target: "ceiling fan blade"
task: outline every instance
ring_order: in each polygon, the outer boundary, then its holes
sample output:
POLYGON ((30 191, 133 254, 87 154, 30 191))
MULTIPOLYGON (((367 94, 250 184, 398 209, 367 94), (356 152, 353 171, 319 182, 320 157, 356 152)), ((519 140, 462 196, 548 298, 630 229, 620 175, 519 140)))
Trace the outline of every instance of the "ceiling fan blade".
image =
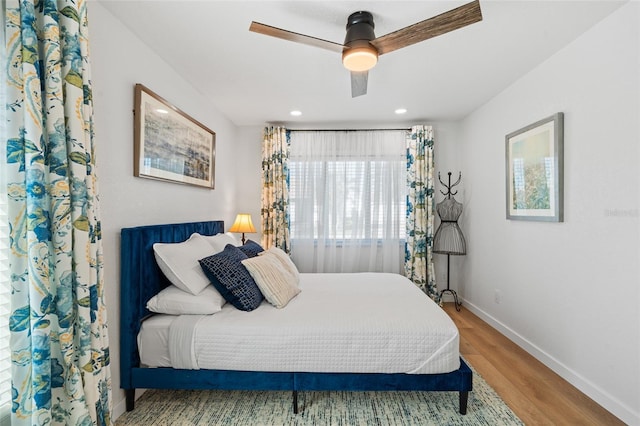
POLYGON ((480 7, 479 0, 476 0, 436 16, 377 38, 369 42, 376 47, 380 55, 432 38, 463 27, 482 20, 482 15, 480 7))
POLYGON ((310 36, 301 34, 252 21, 249 30, 258 33, 291 41, 321 48, 340 53, 343 51, 344 46, 341 44, 310 36))
POLYGON ((357 72, 353 71, 355 72, 351 72, 351 84, 352 98, 367 94, 368 71, 357 72))

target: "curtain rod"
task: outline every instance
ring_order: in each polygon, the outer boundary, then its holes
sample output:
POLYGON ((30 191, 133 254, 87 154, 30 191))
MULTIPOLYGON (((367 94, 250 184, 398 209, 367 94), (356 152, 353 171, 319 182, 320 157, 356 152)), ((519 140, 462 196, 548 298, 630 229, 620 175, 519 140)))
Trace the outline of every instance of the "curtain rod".
POLYGON ((286 129, 292 132, 300 131, 299 132, 305 131, 324 132, 338 132, 342 131, 346 132, 367 131, 405 131, 412 130, 409 128, 394 128, 390 129, 385 129, 286 129))

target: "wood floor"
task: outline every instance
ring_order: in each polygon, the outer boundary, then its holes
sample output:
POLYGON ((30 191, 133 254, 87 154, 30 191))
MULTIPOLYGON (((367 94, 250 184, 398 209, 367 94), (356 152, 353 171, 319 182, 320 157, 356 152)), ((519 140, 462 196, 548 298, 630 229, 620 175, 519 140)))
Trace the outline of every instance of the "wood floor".
POLYGON ((486 323, 462 306, 461 311, 457 313, 453 303, 445 303, 444 308, 459 328, 461 338, 460 349, 462 355, 500 396, 526 425, 625 425, 618 418, 614 416, 486 323))

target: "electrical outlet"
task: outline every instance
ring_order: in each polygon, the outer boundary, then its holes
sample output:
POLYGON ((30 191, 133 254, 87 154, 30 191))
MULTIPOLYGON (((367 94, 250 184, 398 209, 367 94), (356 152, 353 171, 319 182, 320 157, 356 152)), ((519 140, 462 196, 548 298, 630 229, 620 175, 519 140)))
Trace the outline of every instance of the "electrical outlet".
POLYGON ((494 289, 494 301, 496 304, 500 304, 501 302, 502 295, 500 290, 496 289, 494 289))

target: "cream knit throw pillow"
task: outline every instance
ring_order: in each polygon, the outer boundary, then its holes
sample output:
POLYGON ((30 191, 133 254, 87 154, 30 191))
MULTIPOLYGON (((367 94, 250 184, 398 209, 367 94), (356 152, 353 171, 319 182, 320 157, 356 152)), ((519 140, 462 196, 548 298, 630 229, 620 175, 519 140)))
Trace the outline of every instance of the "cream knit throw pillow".
POLYGON ((298 278, 292 274, 292 272, 285 268, 282 261, 274 253, 266 253, 255 257, 243 260, 242 263, 247 269, 267 301, 277 308, 282 308, 301 291, 298 287, 298 278))

